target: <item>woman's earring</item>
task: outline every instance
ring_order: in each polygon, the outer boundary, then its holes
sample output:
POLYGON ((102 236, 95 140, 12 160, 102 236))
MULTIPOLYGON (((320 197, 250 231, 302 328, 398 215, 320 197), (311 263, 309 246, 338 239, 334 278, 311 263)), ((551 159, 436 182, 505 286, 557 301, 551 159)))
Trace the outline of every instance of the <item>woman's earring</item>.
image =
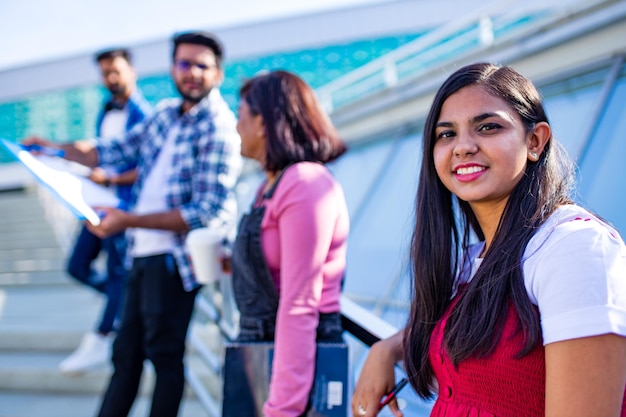
POLYGON ((531 158, 533 161, 537 161, 538 159, 538 154, 534 152, 530 152, 529 154, 531 158))

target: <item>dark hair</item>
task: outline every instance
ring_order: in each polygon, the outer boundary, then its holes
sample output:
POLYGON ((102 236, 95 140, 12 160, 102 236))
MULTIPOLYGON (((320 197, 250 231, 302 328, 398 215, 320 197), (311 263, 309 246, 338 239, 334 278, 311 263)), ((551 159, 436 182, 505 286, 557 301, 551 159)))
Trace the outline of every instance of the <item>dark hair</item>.
POLYGON ((339 137, 329 117, 322 108, 310 86, 297 76, 287 71, 279 70, 257 76, 245 82, 240 90, 240 98, 248 104, 253 115, 261 115, 264 124, 267 143, 264 169, 276 172, 295 162, 310 161, 325 163, 336 159, 346 151, 346 147, 339 137))
POLYGON ((98 63, 106 59, 112 59, 117 57, 121 57, 125 59, 128 63, 132 63, 132 56, 129 50, 125 48, 110 48, 105 50, 100 51, 95 54, 95 61, 98 63))
MULTIPOLYGON (((521 118, 529 133, 538 122, 548 122, 539 94, 533 83, 509 67, 483 63, 478 63, 461 68, 451 75, 438 90, 425 123, 423 139, 423 156, 416 201, 415 224, 411 247, 411 255, 413 270, 413 293, 409 321, 404 334, 404 359, 408 378, 418 394, 424 398, 432 397, 433 371, 428 360, 428 350, 432 331, 448 305, 452 296, 455 278, 463 261, 460 256, 469 245, 472 232, 482 241, 484 235, 468 203, 457 199, 443 184, 436 173, 433 152, 436 139, 435 128, 443 105, 447 98, 464 87, 479 85, 491 94, 507 102, 521 118)), ((462 360, 472 356, 484 357, 489 356, 500 338, 508 306, 511 302, 519 316, 518 330, 523 333, 525 344, 517 356, 527 355, 542 340, 539 317, 527 294, 523 281, 522 264, 524 251, 531 237, 559 205, 571 203, 570 195, 573 184, 573 165, 561 146, 551 136, 537 162, 528 162, 523 176, 509 197, 493 240, 476 274, 464 290, 464 295, 452 310, 444 331, 444 345, 455 366, 462 360)))
POLYGON ((201 31, 192 31, 190 32, 178 33, 174 35, 172 40, 173 46, 172 58, 175 59, 176 54, 179 44, 190 44, 206 46, 212 50, 216 59, 216 65, 220 68, 223 58, 223 46, 217 37, 212 33, 201 31))

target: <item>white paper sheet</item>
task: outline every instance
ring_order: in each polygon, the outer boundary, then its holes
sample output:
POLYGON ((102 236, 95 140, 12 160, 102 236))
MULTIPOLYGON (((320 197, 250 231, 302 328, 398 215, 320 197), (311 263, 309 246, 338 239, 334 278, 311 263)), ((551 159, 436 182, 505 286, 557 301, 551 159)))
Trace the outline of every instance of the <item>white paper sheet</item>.
POLYGON ((57 157, 41 155, 34 155, 24 149, 19 145, 0 138, 0 141, 9 152, 26 167, 29 172, 56 197, 63 203, 81 220, 86 220, 96 226, 100 223, 100 217, 92 207, 100 206, 105 207, 121 207, 121 202, 112 191, 88 179, 85 175, 89 168, 57 157))

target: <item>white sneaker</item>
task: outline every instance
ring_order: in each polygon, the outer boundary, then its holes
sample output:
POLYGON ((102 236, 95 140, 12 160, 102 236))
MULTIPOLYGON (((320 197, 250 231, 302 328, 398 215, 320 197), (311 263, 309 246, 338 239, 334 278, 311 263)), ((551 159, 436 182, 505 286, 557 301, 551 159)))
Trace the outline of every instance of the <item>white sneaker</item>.
POLYGON ((113 338, 110 334, 106 336, 90 332, 83 336, 80 346, 68 357, 59 364, 60 371, 66 374, 79 374, 91 369, 107 364, 111 358, 111 351, 113 338))

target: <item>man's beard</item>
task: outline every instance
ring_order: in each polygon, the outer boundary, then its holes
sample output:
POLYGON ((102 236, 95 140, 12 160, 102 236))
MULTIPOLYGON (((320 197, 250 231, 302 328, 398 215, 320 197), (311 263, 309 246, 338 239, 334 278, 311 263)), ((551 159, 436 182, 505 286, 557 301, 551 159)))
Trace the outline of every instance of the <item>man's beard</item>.
POLYGON ((212 88, 213 87, 210 87, 204 90, 201 91, 195 90, 199 92, 192 95, 184 92, 182 90, 178 84, 176 84, 176 88, 182 98, 186 101, 191 103, 196 104, 203 100, 204 98, 208 96, 212 88))
POLYGON ((123 97, 126 91, 124 87, 120 85, 115 85, 113 86, 107 87, 107 88, 112 95, 116 97, 119 97, 117 96, 123 97))

